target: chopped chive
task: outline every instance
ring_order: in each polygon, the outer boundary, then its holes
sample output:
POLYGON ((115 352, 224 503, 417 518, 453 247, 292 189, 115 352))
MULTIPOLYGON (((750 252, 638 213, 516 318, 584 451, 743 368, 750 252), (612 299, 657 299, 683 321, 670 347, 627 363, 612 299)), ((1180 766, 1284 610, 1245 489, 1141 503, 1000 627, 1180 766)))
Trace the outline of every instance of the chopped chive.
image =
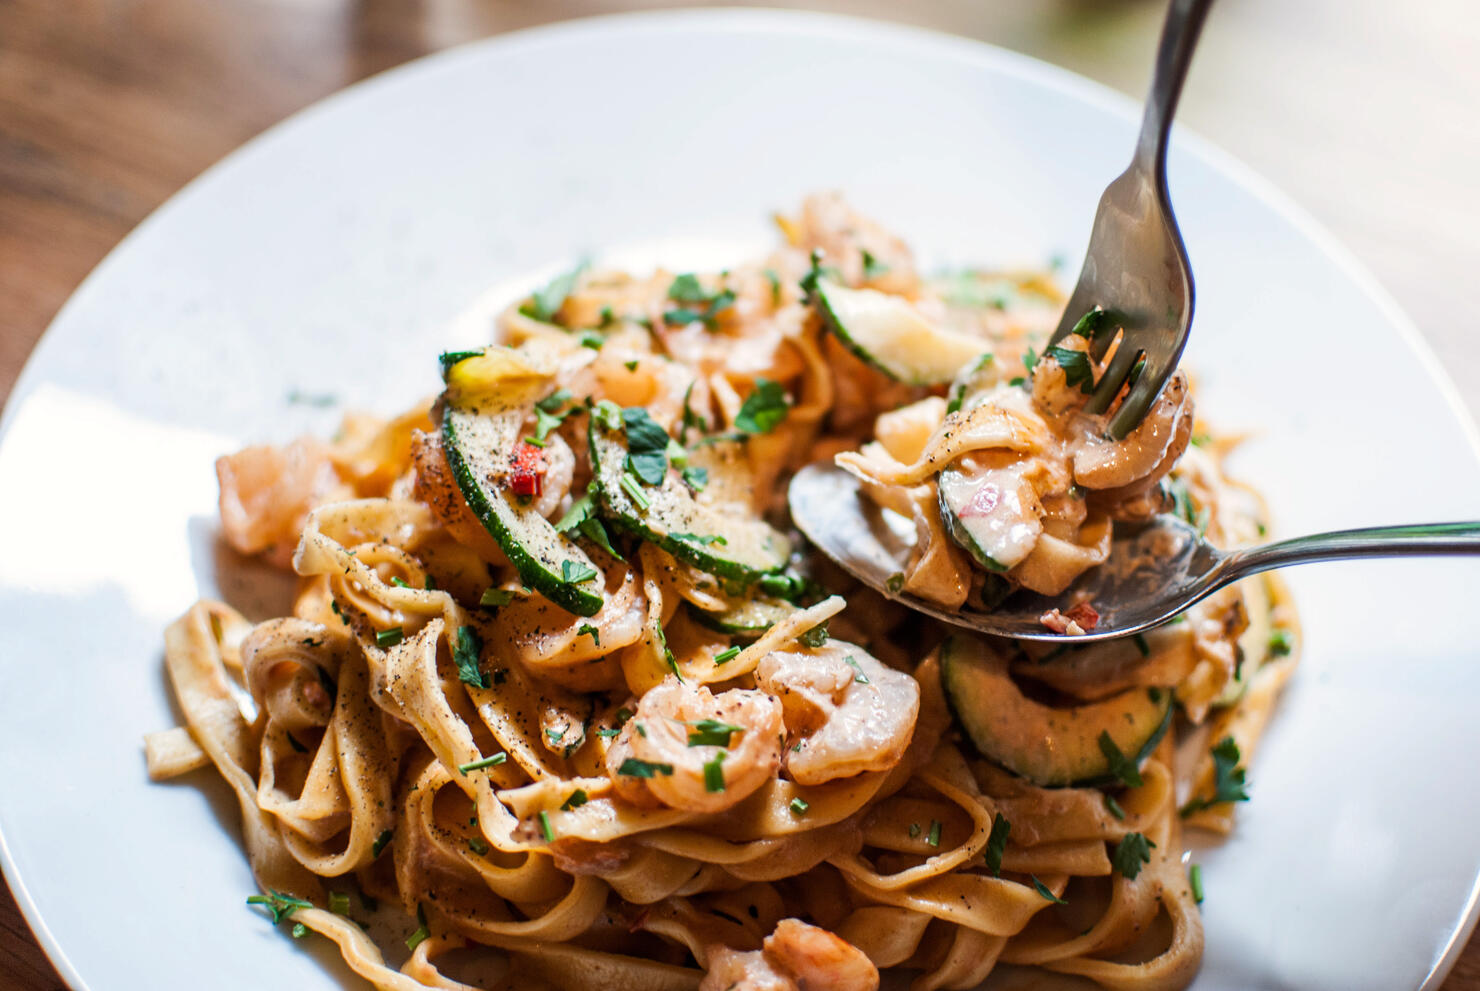
POLYGON ((886 582, 886 588, 892 594, 898 594, 903 588, 905 581, 905 575, 901 572, 896 572, 889 577, 886 582))
POLYGON ((301 939, 305 937, 309 934, 309 930, 307 926, 300 922, 293 925, 291 932, 292 938, 297 939, 301 939))
POLYGON ((524 443, 534 447, 542 449, 546 447, 546 443, 544 441, 532 436, 527 436, 522 439, 524 443))
POLYGON ((800 816, 805 814, 809 808, 809 803, 801 798, 797 797, 792 799, 789 804, 789 808, 793 815, 800 816))
POLYGON ((627 758, 618 769, 618 774, 624 776, 649 779, 656 775, 671 776, 673 772, 673 764, 650 762, 636 758, 627 758))
POLYGON ((348 893, 335 891, 328 894, 328 902, 331 913, 343 916, 347 915, 350 909, 350 899, 348 893))
POLYGON ((419 927, 404 941, 408 950, 414 951, 418 945, 431 936, 423 908, 418 904, 417 917, 419 927))
POLYGON ((938 848, 940 843, 942 824, 937 820, 932 820, 929 832, 927 838, 927 843, 932 847, 938 848))
POLYGON ((731 646, 713 656, 713 661, 715 665, 722 665, 735 658, 741 652, 739 646, 731 646))
POLYGON ((1277 628, 1271 632, 1268 643, 1269 656, 1276 657, 1287 656, 1293 651, 1293 638, 1289 629, 1277 628))
POLYGON ((410 588, 411 586, 403 579, 398 576, 393 576, 390 580, 390 582, 393 586, 401 588, 410 588))
POLYGON ((1105 806, 1112 816, 1118 820, 1124 820, 1126 816, 1125 811, 1115 798, 1107 793, 1104 797, 1105 806))
POLYGON ((437 589, 437 584, 433 576, 428 574, 424 577, 424 581, 423 585, 424 589, 429 591, 437 589))
POLYGON ((404 635, 403 629, 399 627, 395 627, 387 630, 377 631, 375 636, 377 647, 386 648, 394 646, 402 642, 404 635))
POLYGON ((713 746, 726 747, 730 745, 732 735, 744 732, 744 727, 723 723, 713 719, 706 718, 701 720, 686 723, 690 728, 687 739, 688 747, 703 746, 713 746))
POLYGON ((622 475, 618 484, 638 506, 642 510, 648 509, 651 505, 650 501, 642 492, 636 480, 628 471, 622 475))
POLYGON ((313 908, 313 903, 272 889, 267 895, 257 895, 249 896, 245 901, 250 905, 261 905, 266 907, 271 915, 273 923, 276 924, 289 917, 297 910, 301 908, 313 908))
POLYGON ((491 848, 482 838, 474 837, 467 840, 468 845, 472 852, 480 856, 485 855, 490 852, 491 848))
POLYGON ((623 362, 624 366, 630 371, 635 371, 639 364, 639 360, 637 359, 627 361, 623 362))
POLYGON ((621 731, 615 728, 600 728, 596 730, 598 736, 604 739, 611 739, 619 735, 621 731))
POLYGON ((1204 892, 1201 868, 1200 864, 1192 864, 1189 869, 1189 880, 1194 901, 1198 904, 1204 903, 1204 892))
POLYGON ((995 813, 991 829, 984 853, 985 863, 994 876, 1000 876, 1002 860, 1011 828, 1010 823, 1001 813, 995 813))
POLYGON ((470 763, 458 765, 459 774, 465 775, 472 771, 484 769, 501 765, 506 762, 508 755, 504 751, 470 763))
POLYGON ((551 843, 555 840, 555 835, 547 811, 541 810, 538 814, 542 833, 546 842, 551 843))

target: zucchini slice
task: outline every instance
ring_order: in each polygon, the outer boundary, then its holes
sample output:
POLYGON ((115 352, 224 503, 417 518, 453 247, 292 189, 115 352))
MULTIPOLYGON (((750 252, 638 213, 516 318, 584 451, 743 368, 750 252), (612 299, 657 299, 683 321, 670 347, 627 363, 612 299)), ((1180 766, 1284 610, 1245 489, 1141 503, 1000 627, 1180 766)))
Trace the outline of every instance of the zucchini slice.
POLYGON ((926 319, 907 298, 870 289, 851 289, 827 280, 819 280, 816 289, 817 309, 826 327, 858 357, 896 380, 921 387, 949 383, 962 370, 987 350, 987 341, 941 328, 926 319))
POLYGON ((592 616, 603 607, 603 573, 578 546, 557 531, 532 505, 525 505, 505 485, 510 453, 516 444, 524 415, 524 408, 464 409, 449 405, 443 413, 442 432, 446 459, 468 505, 518 571, 521 581, 564 609, 581 616, 592 616), (583 582, 566 581, 567 569, 572 575, 595 574, 583 582))
POLYGON ((1022 505, 1020 476, 1009 470, 995 469, 969 474, 955 467, 948 467, 939 473, 937 481, 938 500, 943 524, 949 536, 988 571, 1003 573, 1024 560, 1035 548, 1043 526, 1035 514, 1022 505))
POLYGON ((1058 709, 1025 697, 1009 675, 1007 658, 981 638, 958 634, 950 636, 940 647, 940 673, 944 693, 955 716, 980 754, 1039 786, 1093 786, 1115 783, 1109 759, 1101 748, 1100 736, 1107 733, 1120 752, 1138 766, 1152 751, 1170 726, 1174 706, 1171 690, 1134 688, 1098 702, 1058 709))
MULTIPOLYGON (((592 415, 589 433, 592 486, 602 516, 621 528, 655 544, 672 555, 718 577, 749 583, 785 567, 791 551, 789 538, 762 521, 729 510, 728 505, 697 498, 670 465, 661 485, 645 486, 626 470, 627 448, 624 428, 611 429, 592 415)), ((707 469, 712 477, 707 489, 731 491, 734 487, 716 480, 717 471, 743 471, 743 450, 739 443, 722 441, 701 448, 691 456, 693 464, 707 469)))
POLYGON ((782 599, 759 596, 749 597, 732 597, 726 610, 715 612, 703 610, 689 602, 688 607, 690 615, 700 624, 714 630, 737 638, 751 640, 756 639, 776 623, 797 611, 797 607, 782 599))

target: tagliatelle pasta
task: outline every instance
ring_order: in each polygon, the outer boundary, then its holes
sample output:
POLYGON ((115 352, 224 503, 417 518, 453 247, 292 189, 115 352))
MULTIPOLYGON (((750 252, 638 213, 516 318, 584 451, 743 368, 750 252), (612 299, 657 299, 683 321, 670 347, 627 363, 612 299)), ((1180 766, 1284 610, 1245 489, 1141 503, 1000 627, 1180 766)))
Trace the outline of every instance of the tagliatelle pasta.
POLYGON ((150 776, 165 781, 211 764, 237 795, 258 906, 297 937, 331 939, 353 971, 377 988, 873 989, 888 970, 907 975, 913 991, 977 987, 1000 962, 1082 976, 1110 988, 1181 988, 1197 973, 1203 938, 1182 830, 1230 830, 1250 756, 1295 662, 1298 626, 1282 584, 1264 576, 1224 590, 1147 636, 1080 647, 965 639, 860 586, 808 551, 786 523, 783 483, 803 463, 837 456, 879 504, 913 520, 919 539, 901 587, 949 606, 1026 588, 1052 591, 1105 559, 1112 526, 1174 510, 1222 546, 1251 541, 1262 527, 1259 499, 1223 475, 1224 445, 1194 425, 1188 382, 1179 374, 1138 432, 1112 446, 1080 407, 1107 359, 1091 354, 1095 334, 1033 361, 1064 303, 1044 273, 963 273, 923 278, 904 243, 827 195, 780 222, 787 243, 766 260, 717 274, 572 272, 505 312, 489 348, 442 355, 445 389, 433 404, 388 421, 353 416, 337 440, 248 449, 220 460, 223 535, 234 547, 293 568, 301 581, 291 615, 252 622, 225 604, 200 601, 166 631, 167 670, 185 722, 146 739, 150 776))

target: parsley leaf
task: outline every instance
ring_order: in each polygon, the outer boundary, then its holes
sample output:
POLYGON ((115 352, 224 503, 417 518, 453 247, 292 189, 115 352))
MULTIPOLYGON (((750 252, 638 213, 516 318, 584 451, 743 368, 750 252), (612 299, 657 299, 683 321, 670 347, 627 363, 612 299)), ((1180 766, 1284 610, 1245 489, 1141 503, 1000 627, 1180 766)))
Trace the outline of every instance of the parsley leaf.
POLYGON ((1129 787, 1139 787, 1143 782, 1137 764, 1123 753, 1110 735, 1107 730, 1102 730, 1098 740, 1099 748, 1107 760, 1109 773, 1129 787))
POLYGON ((789 411, 789 402, 780 383, 761 377, 756 379, 755 388, 745 399, 736 417, 735 425, 738 430, 751 434, 762 434, 770 432, 785 419, 789 411))
POLYGON ((1210 806, 1226 802, 1249 801, 1246 789, 1246 770, 1237 766, 1241 757, 1239 748, 1232 736, 1226 736, 1211 749, 1214 768, 1214 792, 1211 798, 1195 797, 1185 804, 1180 811, 1183 818, 1210 806))
POLYGON ((1271 631, 1268 643, 1268 650, 1271 657, 1280 657, 1289 655, 1293 650, 1293 637, 1288 629, 1276 628, 1271 631))
POLYGON ((708 471, 706 467, 691 466, 683 469, 681 474, 683 482, 696 493, 703 490, 708 485, 708 471))
POLYGON ((486 677, 480 670, 479 663, 482 644, 478 633, 469 625, 464 625, 458 628, 453 651, 453 658, 458 670, 459 680, 466 684, 482 689, 490 687, 486 677))
POLYGON ((854 682, 860 684, 866 685, 870 683, 869 679, 852 654, 845 656, 844 661, 855 670, 854 682))
POLYGON ((861 254, 863 265, 863 276, 866 281, 872 280, 890 271, 890 266, 877 261, 873 254, 866 249, 862 249, 861 254))
POLYGON ((562 579, 569 584, 578 584, 587 582, 596 577, 597 573, 596 569, 590 566, 578 564, 570 560, 563 560, 562 565, 562 579))
POLYGON ((811 302, 815 294, 819 280, 825 278, 840 280, 840 273, 834 268, 821 265, 823 254, 819 249, 814 248, 811 252, 809 260, 809 269, 799 283, 805 301, 811 302))
POLYGON ((1092 341, 1100 331, 1106 329, 1109 316, 1109 312, 1097 307, 1084 314, 1073 327, 1071 333, 1092 341))
POLYGON ((267 908, 275 925, 285 918, 289 917, 299 908, 314 908, 311 902, 274 890, 265 895, 254 895, 247 898, 247 905, 261 905, 267 908))
POLYGON ((1047 356, 1053 358, 1065 372, 1066 384, 1071 387, 1078 385, 1082 393, 1091 393, 1094 387, 1094 377, 1089 355, 1085 352, 1054 346, 1046 351, 1047 356))
POLYGON ((583 261, 570 271, 557 276, 544 286, 533 293, 529 301, 519 307, 519 313, 541 322, 555 323, 555 317, 576 285, 577 281, 588 265, 583 261))
POLYGON ((671 309, 664 313, 664 323, 675 326, 702 321, 708 329, 714 329, 719 313, 733 304, 736 298, 735 293, 727 288, 712 294, 707 292, 692 273, 678 275, 668 289, 668 299, 695 305, 671 309), (702 311, 694 306, 703 306, 702 311))
POLYGON ((646 410, 640 407, 629 407, 622 410, 622 418, 626 428, 628 453, 625 466, 644 483, 655 486, 661 484, 667 471, 670 439, 664 428, 651 418, 646 410))
POLYGON ((703 746, 711 746, 726 747, 730 746, 732 734, 745 732, 743 727, 728 724, 709 718, 684 723, 690 727, 687 739, 688 747, 703 746))
POLYGON ((586 804, 589 799, 587 794, 583 789, 577 788, 571 794, 560 806, 561 811, 569 811, 586 804))
POLYGON ((1034 875, 1030 875, 1032 885, 1037 893, 1042 897, 1047 900, 1057 904, 1068 904, 1065 900, 1056 896, 1034 875))
POLYGON ((797 638, 798 642, 805 646, 813 648, 821 647, 826 644, 829 638, 828 627, 828 621, 824 621, 800 634, 797 638))
POLYGON ((994 876, 1000 876, 1001 864, 1011 827, 1009 821, 1000 813, 995 813, 991 829, 984 852, 985 861, 988 868, 994 876))
POLYGON ((726 751, 720 749, 712 759, 703 765, 703 770, 707 792, 716 793, 725 791, 725 783, 722 768, 723 761, 728 755, 726 751))
POLYGON ((1135 879, 1140 872, 1143 864, 1149 863, 1151 858, 1150 850, 1157 845, 1138 832, 1127 833, 1117 846, 1112 858, 1112 865, 1114 869, 1129 880, 1135 879))
POLYGON ((577 636, 589 634, 592 638, 594 645, 600 647, 600 637, 598 628, 588 623, 583 623, 578 629, 577 636))

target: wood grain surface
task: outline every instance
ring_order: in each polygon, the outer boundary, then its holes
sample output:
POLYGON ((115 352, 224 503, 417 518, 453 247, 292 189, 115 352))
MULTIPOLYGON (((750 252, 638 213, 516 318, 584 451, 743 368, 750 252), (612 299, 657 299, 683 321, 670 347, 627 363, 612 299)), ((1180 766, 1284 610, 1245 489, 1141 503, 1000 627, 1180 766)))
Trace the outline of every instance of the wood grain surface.
MULTIPOLYGON (((452 44, 554 20, 670 4, 591 0, 0 0, 0 400, 4 399, 41 332, 79 282, 127 232, 200 171, 284 116, 367 75, 452 44)), ((1242 0, 1215 8, 1184 97, 1180 120, 1244 159, 1308 208, 1364 261, 1417 321, 1472 412, 1480 408, 1480 338, 1469 294, 1480 259, 1480 9, 1474 0, 1242 0)), ((1068 67, 1140 97, 1163 7, 1153 0, 911 0, 834 0, 783 4, 904 21, 988 40, 1068 67)), ((0 987, 29 991, 64 988, 6 891, 0 891, 0 987)), ((1471 943, 1443 987, 1447 991, 1480 991, 1480 944, 1471 943)))

